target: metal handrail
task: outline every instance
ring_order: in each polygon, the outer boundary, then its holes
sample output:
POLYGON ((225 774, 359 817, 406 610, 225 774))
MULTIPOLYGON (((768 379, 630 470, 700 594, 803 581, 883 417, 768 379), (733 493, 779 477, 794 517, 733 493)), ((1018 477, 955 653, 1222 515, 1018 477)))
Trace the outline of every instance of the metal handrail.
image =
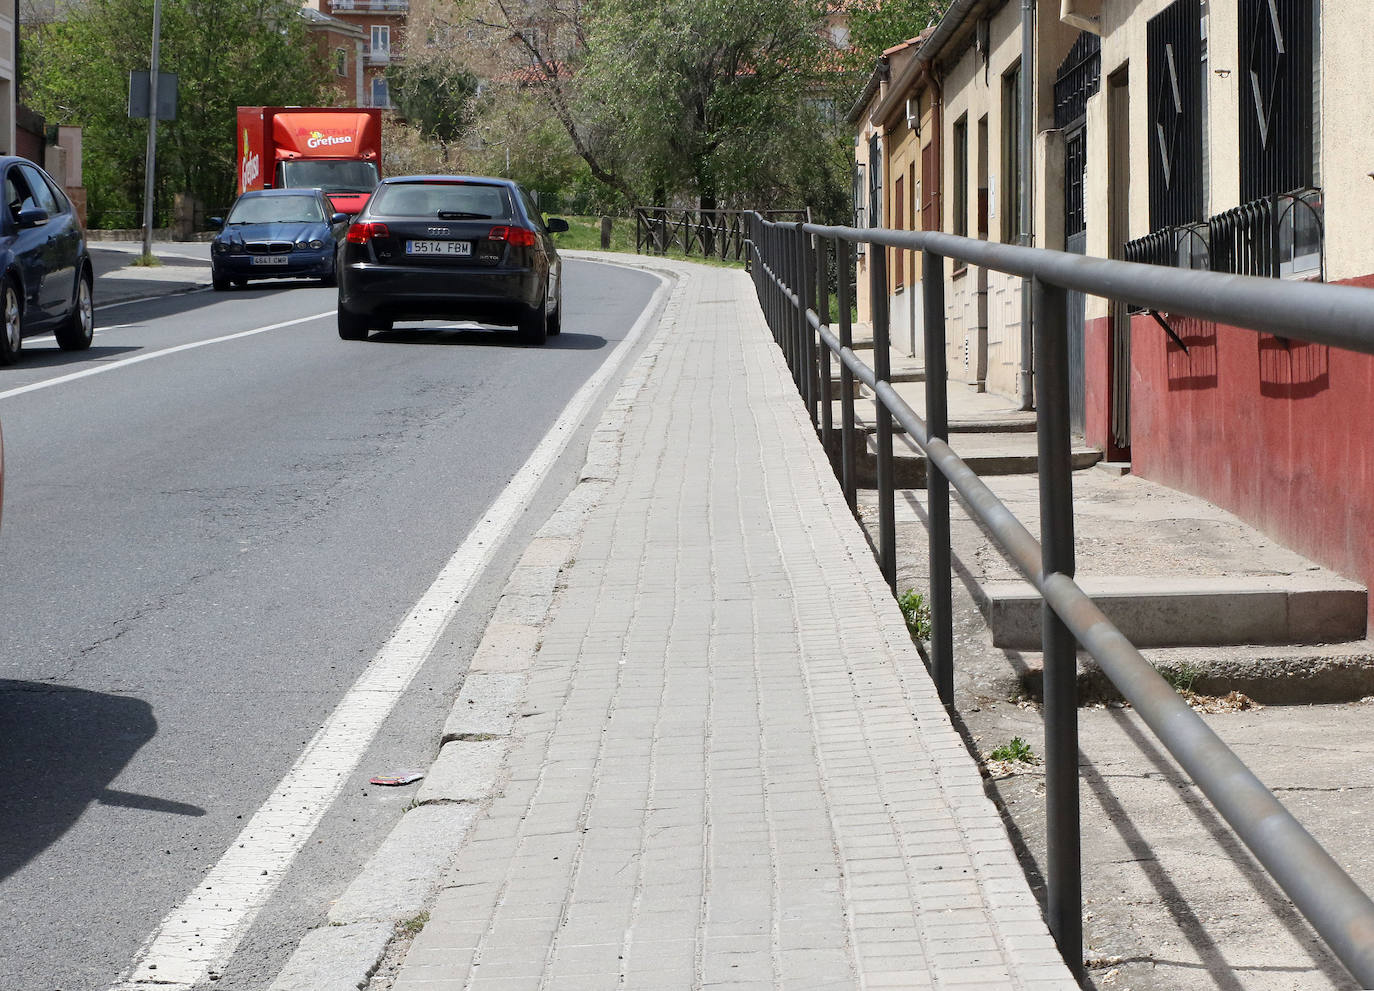
POLYGON ((755 214, 750 223, 752 269, 760 303, 828 450, 832 447, 830 360, 835 355, 841 363, 843 414, 841 472, 846 499, 855 505, 852 380, 868 384, 886 415, 878 415, 879 562, 894 593, 896 570, 891 424, 894 419, 927 456, 932 627, 930 657, 931 675, 944 704, 953 705, 952 606, 948 485, 955 486, 970 514, 981 521, 1043 598, 1048 854, 1048 923, 1067 964, 1078 974, 1082 967, 1081 857, 1079 843, 1076 639, 1086 650, 1361 985, 1374 988, 1374 903, 1073 581, 1074 557, 1068 402, 1066 292, 1072 290, 1149 308, 1374 355, 1374 308, 1367 290, 1162 267, 982 241, 941 233, 773 223, 755 214), (944 257, 1031 279, 1034 304, 1036 395, 1042 545, 949 446, 945 364, 944 257), (852 351, 846 276, 850 245, 862 243, 923 252, 927 417, 917 416, 889 383, 886 271, 880 254, 871 266, 875 368, 867 367, 852 351), (830 329, 827 276, 833 242, 841 301, 838 336, 830 329))

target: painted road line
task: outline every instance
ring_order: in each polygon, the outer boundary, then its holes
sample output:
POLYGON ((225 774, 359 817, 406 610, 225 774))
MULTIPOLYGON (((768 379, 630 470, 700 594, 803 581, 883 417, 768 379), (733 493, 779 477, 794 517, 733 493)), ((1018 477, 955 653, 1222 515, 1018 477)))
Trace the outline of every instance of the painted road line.
POLYGON ((325 312, 205 340, 193 342, 142 354, 108 364, 87 368, 81 371, 1 392, 0 400, 68 383, 79 379, 120 369, 130 365, 156 359, 199 348, 240 339, 336 315, 336 311, 332 309, 325 312))
POLYGON ((661 284, 630 331, 591 378, 576 393, 524 465, 496 499, 307 746, 304 752, 221 858, 183 903, 169 913, 147 941, 117 991, 184 991, 213 976, 218 975, 365 754, 377 732, 500 547, 532 501, 535 492, 584 419, 606 382, 616 373, 659 308, 669 283, 660 275, 661 284))

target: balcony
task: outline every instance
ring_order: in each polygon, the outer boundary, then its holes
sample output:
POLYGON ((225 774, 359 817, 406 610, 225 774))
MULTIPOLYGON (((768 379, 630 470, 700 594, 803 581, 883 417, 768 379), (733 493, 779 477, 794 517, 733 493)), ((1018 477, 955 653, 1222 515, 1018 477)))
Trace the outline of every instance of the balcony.
POLYGON ((1322 193, 1320 189, 1306 188, 1282 194, 1259 198, 1195 224, 1165 228, 1125 244, 1125 260, 1177 267, 1274 278, 1323 279, 1324 234, 1322 193))
POLYGON ((374 48, 367 44, 363 44, 363 61, 366 66, 385 66, 400 60, 401 56, 400 52, 394 51, 389 47, 382 47, 374 48))
POLYGON ((404 14, 408 13, 409 0, 330 0, 330 13, 381 13, 404 14))

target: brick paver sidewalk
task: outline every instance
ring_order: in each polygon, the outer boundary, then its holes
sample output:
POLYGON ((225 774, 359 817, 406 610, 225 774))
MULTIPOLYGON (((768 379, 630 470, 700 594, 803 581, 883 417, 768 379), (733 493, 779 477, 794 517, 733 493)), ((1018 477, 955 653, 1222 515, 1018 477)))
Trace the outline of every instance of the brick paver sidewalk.
POLYGON ((688 265, 671 326, 632 374, 644 384, 620 412, 619 469, 587 518, 530 674, 502 785, 469 836, 395 984, 396 991, 451 989, 932 988, 1077 988, 1054 948, 976 767, 948 722, 857 524, 850 515, 743 273, 688 265))

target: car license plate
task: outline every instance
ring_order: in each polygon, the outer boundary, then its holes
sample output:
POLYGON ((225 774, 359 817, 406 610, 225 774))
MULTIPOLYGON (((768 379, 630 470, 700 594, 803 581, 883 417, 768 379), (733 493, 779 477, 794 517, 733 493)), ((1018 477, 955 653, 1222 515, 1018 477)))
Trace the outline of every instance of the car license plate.
POLYGON ((270 255, 266 256, 256 256, 252 257, 252 264, 256 266, 272 266, 285 265, 289 263, 289 258, 284 255, 270 255))
POLYGON ((407 240, 406 245, 406 254, 411 255, 435 255, 468 256, 472 255, 472 243, 468 241, 446 240, 407 240))

